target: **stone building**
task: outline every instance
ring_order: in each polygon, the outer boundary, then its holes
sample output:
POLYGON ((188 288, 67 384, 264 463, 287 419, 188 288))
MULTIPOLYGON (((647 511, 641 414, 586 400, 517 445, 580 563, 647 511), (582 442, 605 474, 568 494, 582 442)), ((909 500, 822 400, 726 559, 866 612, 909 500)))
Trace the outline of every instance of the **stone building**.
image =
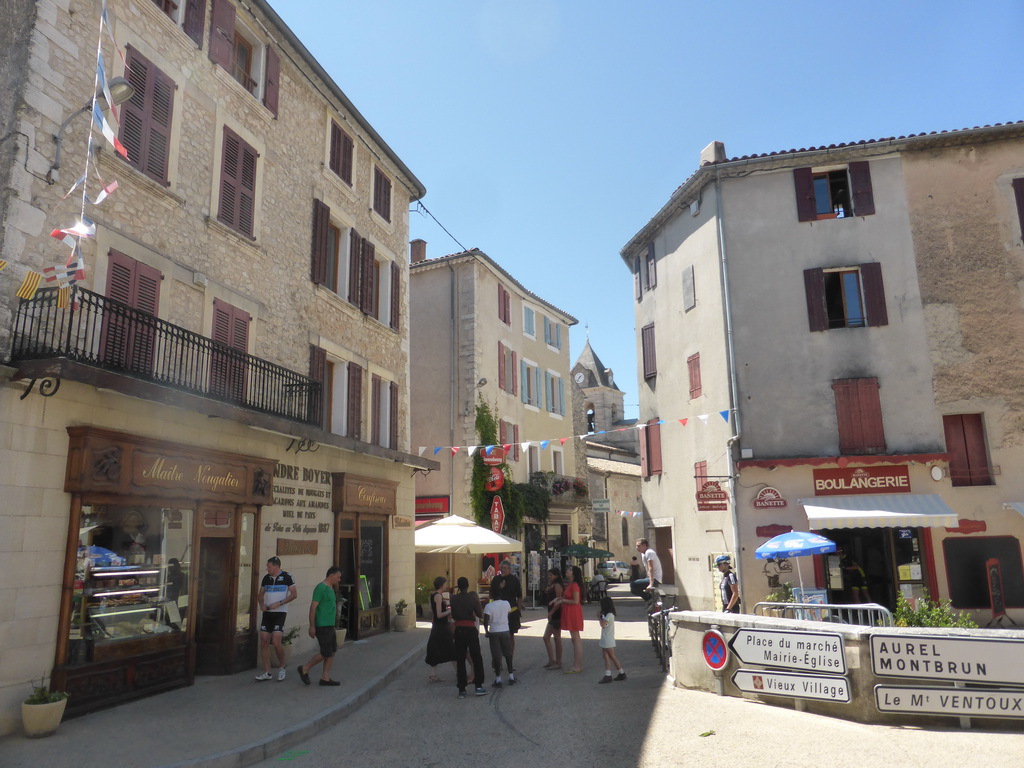
MULTIPOLYGON (((79 0, 37 3, 14 0, 0 11, 5 58, 0 91, 0 218, 2 225, 0 288, 0 496, 0 542, 9 571, 0 593, 0 732, 11 732, 30 677, 52 672, 54 684, 72 692, 72 713, 255 666, 258 617, 255 597, 267 558, 278 555, 299 586, 288 628, 302 627, 311 589, 332 563, 342 566, 344 607, 338 621, 353 637, 369 637, 388 628, 394 601, 413 598, 413 487, 410 468, 431 469, 437 463, 409 454, 407 205, 425 194, 423 186, 265 1, 191 0, 181 5, 110 0, 102 34, 98 4, 79 0), (84 274, 68 295, 47 283, 28 299, 14 296, 25 277, 66 261, 70 250, 49 232, 79 224, 82 208, 96 230, 80 240, 84 274), (90 123, 98 34, 110 90, 96 107, 127 152, 123 159, 90 123), (129 94, 115 125, 107 101, 129 94), (61 199, 88 167, 85 205, 81 188, 61 199), (101 203, 99 189, 117 180, 117 189, 101 203)), ((301 655, 311 643, 302 631, 291 648, 301 655)))
MULTIPOLYGON (((475 424, 477 403, 487 403, 498 423, 498 442, 507 449, 506 463, 513 483, 542 483, 552 492, 547 522, 527 519, 524 531, 505 530, 507 534, 524 540, 525 552, 545 552, 576 541, 589 530, 588 498, 576 489, 578 440, 573 439, 584 427, 582 413, 574 414, 569 358, 569 329, 577 319, 532 292, 487 254, 477 248, 428 260, 425 241, 412 241, 410 291, 413 445, 444 451, 440 471, 417 476, 416 487, 419 522, 449 512, 472 519, 476 516, 469 503, 473 462, 466 448, 480 442, 475 424)), ((447 560, 441 556, 420 555, 417 566, 423 578, 446 572, 447 560)), ((477 557, 454 561, 455 576, 479 576, 489 563, 477 557)))
POLYGON ((1021 226, 1024 221, 1024 124, 1016 123, 728 159, 721 144, 708 145, 698 168, 621 251, 634 279, 641 369, 641 417, 649 426, 645 431, 644 501, 659 539, 672 547, 684 605, 703 610, 718 601, 713 556, 726 551, 735 557, 746 610, 785 581, 804 585, 836 603, 870 599, 893 608, 897 596, 949 598, 984 624, 1006 610, 1019 623, 1024 616, 1024 574, 1022 568, 1021 400, 1024 392, 1018 349, 1023 338, 1021 226), (840 544, 847 554, 774 563, 756 559, 753 550, 774 534, 792 530, 819 530, 840 544))

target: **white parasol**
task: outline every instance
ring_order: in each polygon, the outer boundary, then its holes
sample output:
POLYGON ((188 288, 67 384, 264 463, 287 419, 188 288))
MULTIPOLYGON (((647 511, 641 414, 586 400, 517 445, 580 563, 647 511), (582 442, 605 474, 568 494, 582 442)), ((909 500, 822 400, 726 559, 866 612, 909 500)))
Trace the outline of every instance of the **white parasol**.
POLYGON ((426 554, 480 554, 504 552, 518 552, 522 550, 521 542, 480 526, 468 519, 452 514, 415 530, 415 552, 426 554))

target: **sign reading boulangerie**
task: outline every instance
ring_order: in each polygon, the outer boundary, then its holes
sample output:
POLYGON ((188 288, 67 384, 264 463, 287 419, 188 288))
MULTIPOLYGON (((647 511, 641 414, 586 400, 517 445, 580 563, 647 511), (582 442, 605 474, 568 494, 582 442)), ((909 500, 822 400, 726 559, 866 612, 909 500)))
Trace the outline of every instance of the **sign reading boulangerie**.
POLYGON ((909 470, 905 464, 900 466, 813 469, 814 491, 816 496, 870 494, 911 493, 909 470))

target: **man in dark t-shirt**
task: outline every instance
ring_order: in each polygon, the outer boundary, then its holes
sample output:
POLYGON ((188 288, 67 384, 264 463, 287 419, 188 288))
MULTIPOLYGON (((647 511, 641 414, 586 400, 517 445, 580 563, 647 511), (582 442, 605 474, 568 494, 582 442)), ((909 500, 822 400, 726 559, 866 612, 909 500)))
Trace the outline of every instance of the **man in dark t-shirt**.
POLYGON ((515 635, 521 627, 521 620, 523 608, 522 586, 519 578, 512 573, 511 561, 506 558, 500 563, 500 572, 504 582, 500 597, 508 601, 511 611, 508 618, 513 652, 515 645, 515 635))
POLYGON ((282 643, 284 623, 287 617, 287 604, 297 598, 297 589, 291 574, 282 570, 280 558, 274 556, 269 558, 266 565, 267 573, 262 579, 257 598, 257 602, 262 614, 259 634, 261 658, 265 671, 255 677, 257 681, 271 680, 270 646, 272 642, 281 665, 277 674, 277 681, 284 681, 286 674, 284 649, 282 643))

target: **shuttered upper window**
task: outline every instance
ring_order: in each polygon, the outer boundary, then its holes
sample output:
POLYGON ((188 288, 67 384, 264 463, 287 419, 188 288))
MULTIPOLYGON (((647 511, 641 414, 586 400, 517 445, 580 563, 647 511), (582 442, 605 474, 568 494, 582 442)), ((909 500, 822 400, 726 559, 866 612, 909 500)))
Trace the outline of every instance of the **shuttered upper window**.
POLYGON ((950 478, 953 486, 989 485, 993 484, 993 475, 988 458, 982 418, 982 414, 960 414, 942 416, 947 450, 950 455, 949 464, 950 478))
POLYGON ((864 378, 836 380, 831 384, 834 392, 839 438, 839 450, 842 455, 864 455, 885 453, 886 447, 880 401, 878 379, 874 377, 864 378))
POLYGON ((256 184, 257 152, 230 129, 224 127, 224 134, 218 220, 233 229, 250 238, 254 238, 254 225, 256 184))
POLYGON ((871 215, 875 213, 869 163, 862 161, 850 163, 846 168, 819 171, 811 168, 799 168, 793 170, 798 216, 800 222, 871 215))
POLYGON ((219 299, 214 299, 211 337, 216 343, 211 352, 210 377, 210 390, 212 394, 237 402, 244 402, 247 394, 247 365, 248 339, 251 316, 245 311, 219 299))
MULTIPOLYGON (((124 311, 112 304, 104 307, 103 320, 101 331, 100 356, 105 365, 130 372, 151 373, 155 341, 155 328, 140 321, 136 314, 124 311)), ((106 296, 134 310, 155 316, 158 312, 161 275, 160 271, 115 250, 110 249, 106 296)))
POLYGON ((227 0, 213 0, 209 53, 210 59, 227 71, 251 94, 259 99, 262 91, 262 102, 277 118, 279 102, 280 58, 273 45, 266 45, 250 30, 238 20, 235 5, 227 0))
POLYGON ((645 380, 652 378, 657 375, 657 368, 655 346, 655 327, 653 323, 642 328, 641 333, 642 360, 643 366, 643 375, 645 380))
POLYGON ((507 325, 511 326, 511 294, 500 282, 498 285, 498 316, 501 321, 507 325))
POLYGON ((648 421, 647 426, 643 429, 640 441, 641 457, 641 476, 646 479, 654 475, 662 475, 662 455, 660 435, 660 420, 656 418, 648 421))
POLYGON ((374 171, 373 204, 373 210, 388 222, 391 222, 391 181, 381 169, 375 166, 374 171))
POLYGON ((173 0, 153 0, 153 4, 159 8, 178 25, 182 27, 185 34, 201 47, 205 25, 206 5, 206 0, 182 0, 178 3, 173 0))
POLYGON ((1024 178, 1017 178, 1012 180, 1012 186, 1014 191, 1016 208, 1020 226, 1021 240, 1024 240, 1024 178))
POLYGON ((168 182, 168 161, 170 146, 175 83, 131 46, 127 46, 126 75, 134 90, 133 96, 122 108, 120 139, 127 152, 127 161, 149 177, 166 186, 168 182))
POLYGON ((336 122, 332 121, 331 126, 330 151, 329 166, 332 171, 348 184, 352 185, 354 154, 354 142, 351 136, 342 129, 336 122))
POLYGON ((690 399, 694 399, 702 395, 701 375, 700 364, 700 355, 697 353, 687 358, 687 363, 689 382, 689 395, 690 399))
POLYGON ((383 379, 379 376, 373 375, 371 379, 371 442, 386 448, 397 449, 398 431, 398 401, 397 384, 383 379))
POLYGON ((646 269, 646 286, 647 290, 654 289, 657 284, 657 273, 654 243, 649 243, 647 248, 646 269))
POLYGON ((514 395, 518 393, 517 382, 517 357, 516 352, 501 342, 498 342, 498 385, 500 389, 514 395))
POLYGON ((815 268, 804 271, 805 288, 810 331, 871 326, 876 327, 888 324, 881 267, 879 263, 867 263, 851 267, 829 269, 815 268))

